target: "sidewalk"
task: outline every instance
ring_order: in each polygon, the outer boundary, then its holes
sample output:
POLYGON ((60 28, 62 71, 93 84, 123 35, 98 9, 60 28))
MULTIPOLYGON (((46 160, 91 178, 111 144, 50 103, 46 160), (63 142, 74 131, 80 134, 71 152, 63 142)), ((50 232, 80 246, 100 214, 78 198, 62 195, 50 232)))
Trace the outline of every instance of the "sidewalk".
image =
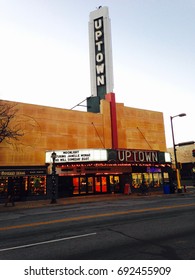
POLYGON ((14 206, 13 207, 10 203, 6 208, 2 202, 0 205, 0 212, 3 212, 14 211, 18 209, 28 209, 46 207, 54 207, 64 205, 69 205, 85 203, 91 203, 100 201, 121 200, 125 200, 133 198, 144 198, 153 196, 168 197, 179 197, 195 193, 195 190, 190 190, 185 193, 183 193, 177 194, 179 193, 171 194, 165 194, 161 191, 151 192, 146 195, 142 195, 137 193, 132 193, 131 195, 117 194, 107 194, 95 195, 81 196, 71 197, 59 198, 57 199, 57 203, 53 204, 51 204, 51 199, 38 200, 28 201, 16 201, 14 206))
POLYGON ((0 205, 0 212, 8 212, 13 211, 19 209, 29 209, 36 208, 49 207, 53 207, 65 205, 70 205, 84 203, 89 203, 101 201, 107 201, 115 199, 120 199, 120 198, 124 199, 125 196, 120 194, 121 195, 115 194, 114 195, 108 194, 110 195, 104 194, 106 195, 92 195, 84 196, 72 197, 58 198, 56 203, 52 204, 51 203, 51 199, 36 200, 28 201, 17 201, 15 202, 15 206, 12 206, 10 202, 6 208, 2 202, 0 205))
MULTIPOLYGON (((69 197, 59 198, 57 199, 57 203, 51 204, 51 199, 36 200, 30 201, 16 201, 14 206, 13 207, 10 203, 6 208, 2 202, 0 205, 0 212, 14 211, 16 209, 28 209, 33 208, 50 207, 54 207, 62 205, 69 205, 85 203, 91 203, 101 201, 120 200, 128 199, 131 197, 123 194, 102 194, 100 195, 93 195, 81 196, 69 197)), ((138 197, 138 195, 134 193, 133 197, 138 197)))

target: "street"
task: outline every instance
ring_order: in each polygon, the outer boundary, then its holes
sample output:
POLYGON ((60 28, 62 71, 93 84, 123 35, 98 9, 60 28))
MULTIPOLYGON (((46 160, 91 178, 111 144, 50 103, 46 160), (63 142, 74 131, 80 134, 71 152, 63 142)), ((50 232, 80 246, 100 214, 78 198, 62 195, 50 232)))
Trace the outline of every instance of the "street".
POLYGON ((127 260, 195 260, 195 193, 187 195, 132 197, 121 199, 102 201, 94 201, 71 205, 59 205, 28 209, 16 209, 12 211, 0 213, 0 260, 28 260, 32 259, 39 260, 63 260, 67 259, 72 260, 76 259, 107 260, 118 260, 122 259, 127 260))

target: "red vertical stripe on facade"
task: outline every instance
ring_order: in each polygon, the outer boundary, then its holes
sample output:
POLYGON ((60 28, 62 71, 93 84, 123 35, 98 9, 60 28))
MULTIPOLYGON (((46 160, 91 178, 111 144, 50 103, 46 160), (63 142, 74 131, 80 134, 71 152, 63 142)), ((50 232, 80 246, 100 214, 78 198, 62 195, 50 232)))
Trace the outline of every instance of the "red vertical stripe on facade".
POLYGON ((113 93, 107 93, 105 97, 108 102, 109 100, 110 104, 111 121, 112 140, 112 147, 113 149, 117 149, 118 147, 118 139, 117 124, 116 109, 115 94, 113 93))

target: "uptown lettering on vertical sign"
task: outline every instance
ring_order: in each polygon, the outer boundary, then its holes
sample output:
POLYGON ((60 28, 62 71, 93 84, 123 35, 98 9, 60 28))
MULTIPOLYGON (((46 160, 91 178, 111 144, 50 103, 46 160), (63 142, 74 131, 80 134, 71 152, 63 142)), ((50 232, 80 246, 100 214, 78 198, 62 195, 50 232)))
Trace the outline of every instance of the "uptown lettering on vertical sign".
POLYGON ((111 26, 108 11, 108 7, 102 7, 90 13, 89 29, 89 33, 90 65, 91 87, 91 96, 97 96, 101 99, 105 99, 105 95, 108 93, 113 92, 113 72, 112 55, 111 32, 111 26))
POLYGON ((94 19, 94 24, 95 42, 95 57, 96 75, 96 81, 97 87, 101 86, 106 84, 106 74, 105 59, 104 40, 104 32, 103 17, 102 17, 95 20, 94 19))
POLYGON ((144 163, 142 162, 149 163, 158 163, 158 152, 156 151, 152 151, 134 150, 118 150, 118 160, 121 162, 125 162, 140 163, 144 163))

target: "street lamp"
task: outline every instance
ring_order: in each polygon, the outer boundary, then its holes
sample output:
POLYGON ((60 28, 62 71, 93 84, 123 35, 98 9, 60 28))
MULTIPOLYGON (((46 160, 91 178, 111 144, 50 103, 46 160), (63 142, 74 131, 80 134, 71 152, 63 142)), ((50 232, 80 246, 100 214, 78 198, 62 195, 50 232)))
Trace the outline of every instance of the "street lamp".
POLYGON ((173 144, 174 156, 175 160, 176 172, 177 184, 178 192, 182 191, 181 190, 181 187, 180 176, 178 162, 177 163, 176 147, 177 145, 175 143, 174 133, 173 126, 173 118, 178 117, 183 117, 187 115, 184 113, 182 113, 174 116, 172 116, 170 117, 171 123, 172 136, 173 144))
POLYGON ((57 156, 55 152, 53 151, 51 155, 52 161, 53 159, 52 166, 52 193, 51 204, 53 204, 57 202, 56 199, 56 171, 55 162, 56 156, 57 156))

